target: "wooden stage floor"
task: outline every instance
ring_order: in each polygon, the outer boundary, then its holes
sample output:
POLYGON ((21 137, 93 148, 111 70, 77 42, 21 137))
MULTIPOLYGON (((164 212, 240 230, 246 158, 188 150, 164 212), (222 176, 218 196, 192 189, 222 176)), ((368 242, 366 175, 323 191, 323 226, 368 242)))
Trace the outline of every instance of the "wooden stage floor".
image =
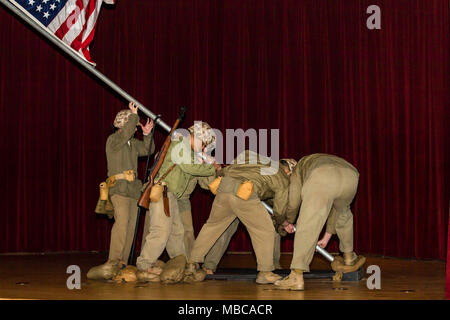
MULTIPOLYGON (((381 290, 369 290, 366 285, 367 274, 360 282, 346 282, 336 283, 325 279, 309 279, 305 281, 306 290, 302 292, 283 291, 274 289, 273 285, 258 285, 251 281, 209 280, 201 283, 172 285, 104 282, 88 280, 85 275, 90 267, 104 262, 106 254, 102 253, 62 253, 64 254, 0 255, 0 299, 117 299, 121 300, 132 299, 161 299, 165 300, 254 299, 274 300, 301 299, 315 300, 320 299, 433 299, 445 299, 445 263, 441 261, 433 261, 411 260, 369 256, 365 268, 371 264, 379 265, 381 269, 381 290), (79 265, 82 273, 81 290, 69 290, 66 286, 67 276, 66 269, 70 265, 79 265)), ((254 257, 249 254, 229 254, 224 257, 220 267, 246 268, 254 266, 254 257)), ((315 257, 311 268, 315 270, 327 269, 329 265, 320 257, 315 257)), ((291 255, 282 254, 282 267, 288 267, 291 255)))

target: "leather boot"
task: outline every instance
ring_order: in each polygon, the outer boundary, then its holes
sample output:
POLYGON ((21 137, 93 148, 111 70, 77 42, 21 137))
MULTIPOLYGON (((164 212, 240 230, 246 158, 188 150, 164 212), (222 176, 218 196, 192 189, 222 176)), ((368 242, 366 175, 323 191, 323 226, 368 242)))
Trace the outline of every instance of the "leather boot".
POLYGON ((256 283, 259 284, 272 284, 281 279, 281 276, 278 275, 272 272, 260 271, 262 272, 259 272, 256 279, 256 283))
POLYGON ((288 290, 292 290, 303 291, 304 289, 304 285, 303 274, 301 271, 295 272, 297 271, 292 270, 289 276, 275 282, 275 286, 279 289, 288 290))
POLYGON ((345 253, 343 254, 344 260, 344 264, 347 266, 353 266, 355 263, 357 259, 357 255, 353 252, 349 252, 351 253, 345 253))

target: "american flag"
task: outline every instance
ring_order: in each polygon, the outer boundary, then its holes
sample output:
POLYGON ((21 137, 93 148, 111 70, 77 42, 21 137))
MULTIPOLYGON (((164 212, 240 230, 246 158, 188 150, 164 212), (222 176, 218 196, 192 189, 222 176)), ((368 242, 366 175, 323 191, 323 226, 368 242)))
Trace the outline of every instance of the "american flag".
POLYGON ((97 19, 103 2, 110 4, 114 4, 116 0, 9 0, 34 20, 42 25, 49 32, 53 34, 80 54, 89 62, 93 64, 89 51, 89 44, 92 42, 96 26, 97 19))

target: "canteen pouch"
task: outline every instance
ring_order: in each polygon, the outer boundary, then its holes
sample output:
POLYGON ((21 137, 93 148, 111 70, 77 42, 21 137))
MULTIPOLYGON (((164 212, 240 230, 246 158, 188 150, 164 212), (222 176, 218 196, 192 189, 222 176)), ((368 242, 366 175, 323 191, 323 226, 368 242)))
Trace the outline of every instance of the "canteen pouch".
POLYGON ((217 194, 217 190, 219 186, 222 179, 222 177, 218 177, 212 181, 208 186, 211 192, 215 195, 217 194))
POLYGON ((252 194, 253 190, 253 183, 249 180, 242 183, 241 184, 238 189, 235 195, 244 200, 248 200, 252 194))
POLYGON ((160 200, 164 190, 164 186, 160 183, 153 185, 150 192, 150 201, 155 203, 159 201, 160 200))
POLYGON ((99 197, 95 210, 96 213, 101 214, 107 214, 110 219, 114 216, 114 209, 112 204, 110 200, 109 199, 109 188, 108 183, 104 182, 102 182, 99 186, 99 197))

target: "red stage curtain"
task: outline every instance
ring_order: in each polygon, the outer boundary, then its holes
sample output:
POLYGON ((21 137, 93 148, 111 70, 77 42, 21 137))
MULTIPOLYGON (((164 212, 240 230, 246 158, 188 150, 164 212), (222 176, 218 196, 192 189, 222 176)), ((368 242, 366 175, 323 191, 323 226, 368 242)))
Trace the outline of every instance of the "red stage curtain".
MULTIPOLYGON (((332 153, 346 158, 360 170, 361 176, 358 194, 353 209, 355 217, 355 246, 359 252, 405 257, 445 259, 448 216, 448 159, 449 57, 449 2, 441 0, 330 1, 234 0, 219 1, 199 0, 118 0, 115 9, 103 9, 91 51, 98 68, 169 123, 175 120, 180 106, 189 106, 186 126, 196 119, 206 120, 215 128, 280 128, 281 155, 297 158, 315 152, 332 153), (382 30, 368 30, 366 8, 374 3, 382 9, 382 30)), ((113 117, 126 104, 2 8, 0 12, 0 149, 1 153, 0 252, 35 251, 104 250, 108 248, 111 222, 94 214, 98 184, 106 176, 105 143, 113 117)), ((192 198, 196 232, 209 214, 212 196, 197 190, 192 198)), ((245 230, 234 238, 231 250, 248 251, 252 248, 245 230)), ((292 237, 283 242, 284 251, 292 251, 292 237)), ((158 132, 158 142, 164 135, 158 132)))
POLYGON ((450 246, 450 204, 449 207, 449 219, 448 232, 447 251, 447 255, 446 274, 446 295, 447 299, 450 299, 450 248, 449 250, 450 246))

